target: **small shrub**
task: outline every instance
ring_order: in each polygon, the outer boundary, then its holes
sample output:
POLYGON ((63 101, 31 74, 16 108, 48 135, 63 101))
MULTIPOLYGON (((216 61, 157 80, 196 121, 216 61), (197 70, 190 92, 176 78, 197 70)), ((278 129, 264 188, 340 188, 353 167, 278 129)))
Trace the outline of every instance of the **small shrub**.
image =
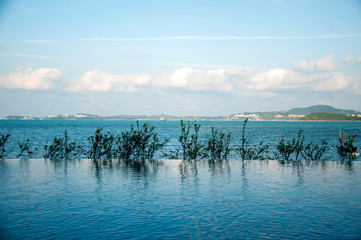
POLYGON ((95 132, 95 135, 93 136, 88 137, 88 140, 90 147, 87 152, 87 157, 93 160, 98 160, 105 159, 109 160, 113 158, 114 154, 114 147, 115 139, 112 133, 108 131, 107 133, 103 134, 102 132, 103 128, 97 128, 95 132))
POLYGON ((253 160, 264 160, 269 159, 268 154, 269 145, 264 143, 262 140, 258 145, 252 145, 254 146, 248 149, 247 150, 246 155, 246 159, 253 160))
POLYGON ((117 135, 116 139, 115 156, 119 159, 128 161, 132 159, 135 149, 134 129, 133 125, 131 125, 131 130, 126 132, 123 132, 119 135, 117 135))
POLYGON ((244 121, 242 131, 241 142, 241 146, 235 149, 240 153, 242 161, 243 160, 264 160, 268 158, 267 154, 268 154, 269 145, 268 144, 264 144, 263 140, 258 144, 259 145, 255 144, 252 146, 254 147, 250 146, 251 142, 251 139, 247 138, 246 138, 245 134, 246 130, 246 125, 248 121, 247 117, 244 121))
POLYGON ((1 134, 0 137, 0 159, 3 159, 6 155, 7 153, 5 147, 6 147, 6 143, 10 137, 12 135, 8 134, 1 134))
POLYGON ((163 155, 165 158, 172 159, 180 159, 180 150, 178 149, 174 149, 176 150, 171 150, 170 153, 165 152, 163 155))
POLYGON ((141 127, 138 120, 135 128, 131 123, 131 129, 128 131, 122 133, 116 137, 115 156, 120 160, 124 160, 126 161, 131 160, 142 161, 149 160, 153 160, 155 153, 164 147, 168 140, 162 141, 158 138, 158 134, 154 132, 155 128, 154 126, 150 126, 145 122, 141 127))
POLYGON ((154 132, 155 128, 154 126, 150 126, 146 123, 145 123, 141 126, 139 125, 139 121, 137 121, 137 128, 132 131, 133 135, 130 139, 133 139, 135 148, 134 151, 134 159, 143 161, 146 160, 152 160, 154 157, 155 153, 159 150, 164 147, 164 145, 169 141, 167 140, 163 141, 163 142, 158 138, 158 134, 154 132))
POLYGON ((186 125, 181 119, 181 134, 178 139, 181 145, 182 149, 183 160, 197 160, 198 157, 202 157, 204 155, 203 151, 205 146, 199 141, 199 137, 198 135, 201 125, 196 122, 192 123, 188 122, 186 125), (193 134, 189 134, 191 133, 191 130, 192 126, 194 130, 193 134))
POLYGON ((247 139, 245 136, 246 125, 248 121, 248 119, 247 117, 244 121, 242 130, 241 143, 241 144, 240 148, 237 149, 239 152, 241 156, 241 159, 244 160, 248 158, 248 153, 249 151, 248 146, 250 143, 250 139, 247 139))
POLYGON ((302 135, 304 130, 299 130, 298 133, 297 139, 293 138, 291 142, 289 141, 286 142, 283 138, 279 142, 276 146, 278 153, 276 153, 276 159, 283 161, 292 161, 290 160, 298 161, 299 157, 301 154, 304 148, 304 138, 302 135), (294 159, 291 158, 291 156, 294 152, 294 156, 295 155, 294 159))
POLYGON ((32 158, 35 153, 38 149, 36 146, 35 148, 31 145, 30 140, 29 138, 27 139, 18 145, 20 149, 20 153, 17 156, 17 158, 27 159, 32 158))
POLYGON ((298 129, 298 134, 297 139, 293 139, 292 143, 293 143, 294 150, 295 154, 295 161, 297 161, 302 152, 304 148, 304 136, 302 136, 304 130, 300 129, 299 131, 298 129))
POLYGON ((343 137, 340 136, 339 139, 339 143, 336 147, 338 155, 340 156, 341 160, 354 160, 355 156, 356 157, 354 153, 357 151, 357 147, 355 146, 354 145, 354 141, 357 135, 352 135, 352 137, 350 137, 345 131, 343 137))
POLYGON ((223 160, 227 160, 228 154, 229 154, 231 149, 230 146, 231 133, 229 132, 227 135, 221 131, 212 127, 211 130, 211 138, 208 140, 206 148, 205 146, 206 155, 210 160, 215 161, 215 160, 219 161, 223 160))
POLYGON ((319 161, 321 160, 323 155, 327 152, 328 144, 325 140, 322 140, 321 145, 310 143, 305 146, 302 152, 302 154, 303 158, 307 161, 319 161))
POLYGON ((46 143, 44 147, 44 152, 43 156, 45 159, 56 160, 69 160, 73 159, 81 154, 81 146, 77 145, 76 142, 71 142, 69 139, 67 130, 64 131, 64 136, 63 138, 59 137, 60 138, 54 137, 54 138, 52 142, 50 144, 46 143))
POLYGON ((276 147, 276 148, 278 151, 278 153, 276 153, 276 159, 283 161, 289 161, 290 159, 291 154, 295 151, 293 143, 288 141, 286 143, 284 139, 281 139, 276 147))

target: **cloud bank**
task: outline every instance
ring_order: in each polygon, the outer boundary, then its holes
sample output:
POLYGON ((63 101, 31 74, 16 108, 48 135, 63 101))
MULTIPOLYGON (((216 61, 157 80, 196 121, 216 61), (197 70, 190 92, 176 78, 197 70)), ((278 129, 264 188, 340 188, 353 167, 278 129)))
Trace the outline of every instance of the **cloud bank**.
MULTIPOLYGON (((204 70, 196 68, 188 67, 179 68, 170 73, 165 73, 158 76, 153 76, 149 74, 112 74, 104 72, 98 69, 94 69, 86 72, 80 77, 68 82, 65 90, 73 92, 84 93, 98 92, 102 93, 111 92, 125 93, 143 91, 151 92, 155 93, 161 91, 165 92, 174 91, 206 92, 221 93, 243 96, 258 96, 266 98, 278 97, 281 94, 290 90, 298 92, 306 91, 323 92, 351 91, 355 94, 361 94, 359 88, 361 80, 360 78, 348 76, 338 70, 342 66, 333 62, 333 55, 314 61, 300 61, 291 68, 275 68, 263 71, 258 71, 241 68, 218 68, 210 70, 204 70)), ((15 73, 11 73, 5 76, 0 76, 0 87, 5 88, 34 89, 49 89, 53 87, 53 81, 61 77, 60 71, 48 68, 42 68, 34 70, 30 68, 23 69, 19 68, 15 73)))
POLYGON ((336 64, 332 62, 333 56, 333 55, 328 56, 330 57, 323 58, 319 60, 318 60, 314 63, 313 61, 309 62, 307 62, 303 60, 299 62, 294 65, 294 69, 298 71, 311 72, 312 72, 333 71, 339 68, 339 65, 336 64))
POLYGON ((99 69, 95 69, 87 72, 79 78, 70 83, 67 89, 74 92, 105 92, 109 91, 122 92, 134 92, 139 90, 139 88, 150 84, 151 76, 147 74, 121 75, 114 75, 103 72, 99 69))
POLYGON ((24 68, 19 67, 16 72, 5 75, 0 75, 0 87, 4 88, 15 89, 39 90, 47 90, 52 88, 54 80, 56 80, 60 78, 62 74, 58 70, 50 68, 42 68, 34 70, 30 67, 24 69, 24 68))

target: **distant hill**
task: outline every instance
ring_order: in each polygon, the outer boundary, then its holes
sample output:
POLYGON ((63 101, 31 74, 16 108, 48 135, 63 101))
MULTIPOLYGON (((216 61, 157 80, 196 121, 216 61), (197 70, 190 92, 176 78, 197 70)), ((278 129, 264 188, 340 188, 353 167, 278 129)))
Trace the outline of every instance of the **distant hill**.
POLYGON ((304 108, 294 108, 287 111, 288 113, 292 114, 307 115, 313 113, 336 113, 354 115, 361 114, 361 113, 353 110, 349 110, 339 109, 326 105, 314 105, 316 106, 312 106, 304 108))
MULTIPOLYGON (((86 114, 82 113, 78 114, 61 114, 42 117, 12 116, 8 116, 3 119, 7 120, 81 120, 179 120, 181 119, 190 121, 195 120, 224 121, 222 120, 233 121, 242 121, 247 118, 254 121, 289 121, 301 119, 307 115, 314 113, 331 113, 352 116, 352 115, 361 117, 361 112, 350 110, 339 109, 325 105, 316 105, 304 108, 294 108, 287 111, 259 112, 245 112, 234 114, 227 116, 217 116, 213 117, 205 116, 177 116, 167 115, 160 113, 153 115, 127 115, 105 116, 90 114, 86 114)), ((320 120, 321 115, 317 115, 318 119, 313 120, 320 120)), ((348 117, 343 119, 349 121, 348 117)), ((321 117, 326 118, 326 115, 321 117)))
POLYGON ((304 108, 294 108, 287 111, 260 112, 247 112, 230 115, 229 118, 231 120, 241 120, 247 118, 251 120, 270 120, 268 121, 281 120, 288 121, 293 120, 297 120, 310 114, 315 113, 335 113, 351 115, 356 115, 354 116, 360 115, 361 117, 361 112, 350 110, 339 109, 326 105, 317 105, 304 108))
POLYGON ((326 113, 322 112, 320 113, 312 113, 306 116, 299 119, 297 120, 304 121, 361 121, 361 117, 359 117, 355 115, 350 115, 339 113, 326 113))

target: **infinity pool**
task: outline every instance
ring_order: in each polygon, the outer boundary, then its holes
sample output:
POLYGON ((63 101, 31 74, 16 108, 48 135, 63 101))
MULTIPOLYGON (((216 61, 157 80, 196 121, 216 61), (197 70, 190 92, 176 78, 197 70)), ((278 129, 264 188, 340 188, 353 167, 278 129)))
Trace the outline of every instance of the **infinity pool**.
POLYGON ((127 164, 120 162, 97 164, 85 159, 67 162, 55 162, 42 159, 20 160, 7 159, 0 161, 0 234, 3 239, 129 239, 173 239, 192 238, 203 239, 207 238, 246 239, 260 238, 307 239, 361 239, 361 162, 346 164, 334 161, 320 163, 282 164, 276 161, 232 161, 220 163, 211 163, 206 161, 186 162, 175 160, 167 160, 141 164, 127 164))

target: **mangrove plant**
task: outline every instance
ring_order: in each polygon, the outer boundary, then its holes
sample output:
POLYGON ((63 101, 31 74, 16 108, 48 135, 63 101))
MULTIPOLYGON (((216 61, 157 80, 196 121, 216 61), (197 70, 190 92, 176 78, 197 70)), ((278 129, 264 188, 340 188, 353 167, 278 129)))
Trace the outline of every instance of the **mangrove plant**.
POLYGON ((264 160, 268 158, 268 153, 269 145, 264 143, 262 140, 257 146, 257 144, 251 145, 251 139, 246 137, 246 127, 248 120, 248 118, 246 118, 243 123, 241 139, 241 144, 238 148, 237 146, 236 149, 240 155, 242 160, 264 160))
POLYGON ((17 158, 26 159, 32 158, 35 153, 38 149, 37 147, 32 146, 32 145, 29 138, 26 139, 26 140, 21 143, 18 144, 19 148, 20 148, 20 152, 17 156, 17 158))
POLYGON ((342 137, 340 133, 339 142, 336 146, 336 150, 342 161, 345 160, 349 160, 347 161, 353 160, 356 156, 357 147, 354 145, 354 141, 357 135, 352 135, 351 137, 345 132, 344 132, 342 137))
POLYGON ((277 145, 276 146, 277 151, 275 155, 275 158, 283 162, 292 161, 290 160, 298 161, 304 147, 304 138, 302 135, 304 130, 300 130, 299 129, 297 138, 293 138, 292 141, 286 141, 285 139, 281 139, 277 145), (294 153, 294 158, 292 159, 291 157, 294 153))
POLYGON ((313 142, 307 144, 304 148, 301 154, 302 154, 302 157, 307 161, 318 161, 322 160, 322 158, 327 151, 328 147, 328 143, 324 140, 322 140, 321 145, 316 144, 312 143, 313 142))
POLYGON ((204 155, 203 151, 204 149, 204 145, 199 139, 199 132, 201 125, 199 124, 195 121, 193 123, 188 121, 186 125, 183 120, 180 121, 181 125, 181 134, 178 139, 179 143, 181 144, 183 161, 184 160, 196 160, 204 155), (193 132, 191 132, 192 127, 193 128, 193 132))
POLYGON ((231 133, 226 134, 218 129, 215 129, 213 126, 211 129, 211 136, 209 140, 208 138, 207 144, 205 148, 206 153, 204 155, 212 161, 218 160, 216 161, 226 160, 231 150, 230 143, 231 137, 231 133))
POLYGON ((6 155, 7 153, 6 148, 6 144, 9 138, 10 138, 10 134, 1 134, 0 137, 0 159, 3 159, 6 155))
POLYGON ((54 137, 54 139, 49 143, 47 142, 44 147, 43 157, 46 159, 55 160, 71 160, 80 155, 82 151, 82 149, 80 145, 73 141, 70 141, 67 130, 65 130, 64 133, 64 137, 54 137))
POLYGON ((155 128, 154 126, 150 126, 146 123, 144 123, 141 127, 138 120, 136 124, 136 129, 134 129, 131 125, 132 130, 131 131, 131 139, 135 142, 133 143, 134 147, 134 159, 137 160, 152 160, 154 157, 155 153, 164 147, 164 145, 169 141, 167 140, 161 141, 158 136, 158 135, 155 131, 154 132, 155 128))
POLYGON ((115 147, 114 148, 115 139, 112 133, 108 131, 108 132, 103 134, 102 132, 103 128, 97 128, 94 135, 89 137, 88 138, 89 147, 87 151, 86 152, 87 157, 93 160, 102 160, 106 159, 108 160, 112 159, 114 155, 114 151, 115 147))

